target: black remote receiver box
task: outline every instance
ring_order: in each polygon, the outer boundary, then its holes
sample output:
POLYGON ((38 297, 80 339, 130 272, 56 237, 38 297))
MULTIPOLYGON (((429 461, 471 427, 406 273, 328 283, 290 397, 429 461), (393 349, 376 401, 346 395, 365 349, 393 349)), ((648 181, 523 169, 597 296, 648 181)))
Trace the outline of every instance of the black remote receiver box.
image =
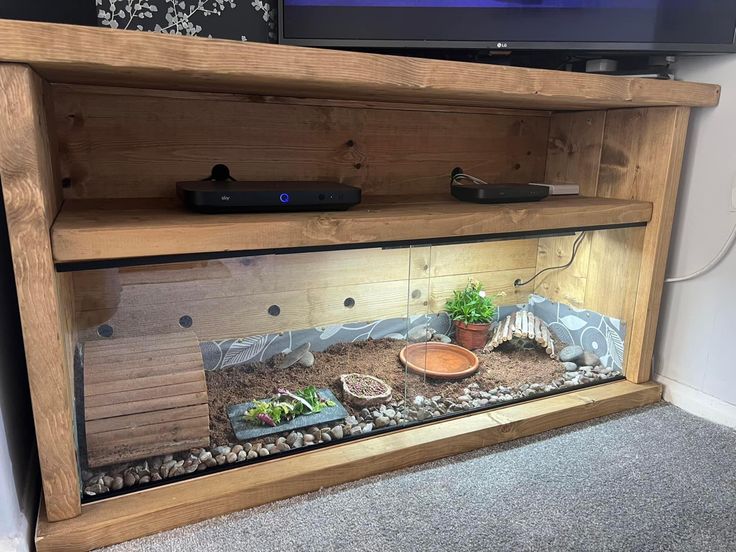
POLYGON ((539 201, 545 198, 549 195, 549 187, 530 184, 475 184, 477 183, 459 184, 453 183, 451 186, 451 193, 457 200, 468 202, 492 204, 539 201))
POLYGON ((203 181, 177 182, 177 194, 189 209, 205 213, 287 212, 345 210, 361 202, 361 189, 340 183, 316 181, 221 181, 203 180, 203 181))

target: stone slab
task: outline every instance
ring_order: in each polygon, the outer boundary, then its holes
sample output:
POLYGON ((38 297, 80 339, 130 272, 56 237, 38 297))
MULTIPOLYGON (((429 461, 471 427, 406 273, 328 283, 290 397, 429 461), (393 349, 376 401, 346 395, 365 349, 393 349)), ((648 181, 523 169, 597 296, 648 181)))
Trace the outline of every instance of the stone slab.
POLYGON ((288 422, 280 424, 275 427, 265 426, 245 421, 244 416, 247 411, 255 405, 255 401, 233 405, 228 408, 228 416, 234 432, 238 440, 242 442, 260 439, 271 435, 317 425, 327 424, 339 420, 344 420, 348 415, 347 411, 329 389, 318 389, 319 396, 335 403, 335 407, 324 407, 319 413, 299 416, 288 422))

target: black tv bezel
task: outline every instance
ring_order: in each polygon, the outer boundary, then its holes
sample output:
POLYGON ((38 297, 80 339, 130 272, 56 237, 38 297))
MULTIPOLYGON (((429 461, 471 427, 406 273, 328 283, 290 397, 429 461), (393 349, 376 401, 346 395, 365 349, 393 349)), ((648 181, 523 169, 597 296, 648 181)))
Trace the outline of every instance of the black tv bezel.
POLYGON ((701 54, 736 53, 736 27, 730 44, 722 43, 715 44, 691 43, 595 42, 532 42, 495 40, 481 41, 440 41, 418 40, 377 40, 288 38, 284 36, 284 0, 278 0, 278 43, 287 45, 332 48, 359 49, 428 49, 479 50, 503 52, 524 51, 592 52, 601 53, 664 54, 701 54))

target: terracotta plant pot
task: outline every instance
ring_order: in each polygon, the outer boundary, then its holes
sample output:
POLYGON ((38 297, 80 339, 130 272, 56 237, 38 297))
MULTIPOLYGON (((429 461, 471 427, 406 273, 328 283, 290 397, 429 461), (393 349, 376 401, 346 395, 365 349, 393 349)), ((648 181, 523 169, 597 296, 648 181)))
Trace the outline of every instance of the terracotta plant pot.
POLYGON ((467 349, 472 350, 483 348, 487 342, 491 323, 477 324, 467 324, 463 322, 455 320, 453 321, 455 328, 455 337, 457 344, 467 349))

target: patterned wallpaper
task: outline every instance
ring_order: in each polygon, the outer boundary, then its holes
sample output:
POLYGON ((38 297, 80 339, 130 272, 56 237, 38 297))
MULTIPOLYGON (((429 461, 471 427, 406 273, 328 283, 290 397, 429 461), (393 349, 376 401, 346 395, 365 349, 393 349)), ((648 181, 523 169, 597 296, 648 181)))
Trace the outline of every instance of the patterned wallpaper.
MULTIPOLYGON (((289 331, 279 333, 211 341, 202 341, 200 345, 206 370, 220 369, 256 361, 264 361, 279 353, 290 351, 309 341, 312 351, 322 351, 335 344, 388 337, 400 339, 412 338, 412 330, 419 330, 419 334, 424 336, 427 326, 442 334, 451 334, 451 322, 445 313, 413 316, 409 319, 392 319, 289 331)), ((529 310, 544 321, 560 340, 566 344, 582 346, 584 350, 597 354, 603 365, 620 371, 623 366, 626 325, 623 321, 608 317, 591 310, 578 309, 532 293, 525 304, 500 307, 496 314, 497 321, 518 310, 529 310)))
POLYGON ((260 0, 95 0, 99 25, 117 29, 125 29, 173 34, 262 42, 276 42, 276 2, 271 3, 260 0))

